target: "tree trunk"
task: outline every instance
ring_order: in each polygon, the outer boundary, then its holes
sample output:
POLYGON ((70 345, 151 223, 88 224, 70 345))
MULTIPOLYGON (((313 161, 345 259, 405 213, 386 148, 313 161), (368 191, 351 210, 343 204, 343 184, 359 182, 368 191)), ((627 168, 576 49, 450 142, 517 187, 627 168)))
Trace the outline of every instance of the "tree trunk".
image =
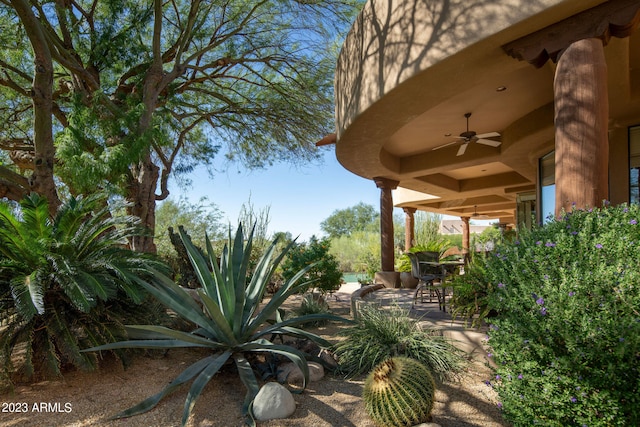
POLYGON ((53 173, 55 153, 55 148, 53 142, 53 66, 51 54, 42 28, 38 20, 34 15, 28 2, 21 0, 12 0, 12 4, 23 23, 34 52, 35 73, 31 92, 34 111, 34 146, 35 150, 34 163, 34 171, 29 180, 31 190, 46 198, 49 202, 49 211, 53 216, 60 205, 53 173))
POLYGON ((156 198, 155 193, 156 188, 159 177, 159 168, 152 161, 149 153, 145 158, 132 168, 133 175, 131 181, 127 198, 132 205, 129 209, 129 214, 133 215, 141 219, 142 225, 148 229, 149 234, 144 236, 137 236, 133 238, 131 242, 132 250, 140 252, 156 253, 156 246, 154 242, 156 198))
MULTIPOLYGON (((153 163, 151 155, 152 146, 151 146, 141 160, 132 169, 131 180, 127 199, 133 204, 129 209, 131 214, 139 218, 144 226, 148 229, 149 234, 145 236, 135 236, 131 243, 133 251, 156 253, 156 247, 154 242, 156 197, 155 193, 159 177, 159 167, 153 163)), ((162 89, 164 77, 161 49, 162 15, 162 4, 161 0, 154 0, 154 13, 155 17, 153 39, 153 61, 145 75, 142 98, 145 110, 141 116, 138 125, 138 136, 144 135, 151 127, 153 113, 157 106, 158 95, 162 89)))

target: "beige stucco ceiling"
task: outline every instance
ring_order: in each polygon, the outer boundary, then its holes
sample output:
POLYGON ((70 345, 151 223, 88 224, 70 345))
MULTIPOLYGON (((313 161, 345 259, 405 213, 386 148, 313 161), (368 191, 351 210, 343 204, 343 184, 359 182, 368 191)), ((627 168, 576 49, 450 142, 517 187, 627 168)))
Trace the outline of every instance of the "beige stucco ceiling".
MULTIPOLYGON (((462 4, 452 4, 447 16, 438 8, 429 9, 423 2, 401 1, 370 1, 355 24, 342 51, 336 76, 337 158, 345 168, 365 178, 383 177, 399 181, 401 189, 394 193, 394 204, 465 217, 474 211, 513 222, 516 194, 535 190, 537 158, 553 149, 553 87, 554 65, 550 60, 541 69, 513 58, 502 48, 507 43, 604 2, 600 1, 526 1, 504 0, 474 5, 464 9, 462 4), (460 143, 434 150, 434 148, 454 141, 466 128, 465 113, 470 113, 469 129, 479 133, 500 132, 502 144, 496 148, 471 142, 463 156, 456 156, 460 143), (436 25, 449 29, 438 34, 436 25)), ((640 76, 640 38, 636 33, 630 38, 610 40, 605 50, 609 68, 609 92, 612 119, 625 125, 639 117, 638 95, 640 91, 632 76, 640 76)))

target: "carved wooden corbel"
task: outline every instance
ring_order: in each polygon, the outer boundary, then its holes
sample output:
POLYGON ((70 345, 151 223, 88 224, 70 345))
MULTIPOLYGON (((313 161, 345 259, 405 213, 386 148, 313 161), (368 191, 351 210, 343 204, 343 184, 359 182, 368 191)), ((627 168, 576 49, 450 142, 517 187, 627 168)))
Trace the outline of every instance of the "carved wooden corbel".
POLYGON ((572 16, 540 30, 504 45, 503 48, 507 54, 519 60, 526 61, 538 68, 542 67, 550 58, 555 63, 563 51, 574 42, 590 38, 598 38, 606 45, 611 37, 624 38, 629 36, 640 26, 640 3, 636 0, 611 0, 572 16))

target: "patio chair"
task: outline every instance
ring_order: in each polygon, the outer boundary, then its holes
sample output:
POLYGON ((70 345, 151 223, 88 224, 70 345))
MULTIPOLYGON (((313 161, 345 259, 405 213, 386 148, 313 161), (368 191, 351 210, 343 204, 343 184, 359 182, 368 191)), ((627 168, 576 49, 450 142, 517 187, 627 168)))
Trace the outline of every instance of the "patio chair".
POLYGON ((420 302, 425 303, 425 294, 429 295, 429 302, 432 302, 432 298, 434 293, 438 299, 439 309, 445 311, 445 306, 443 285, 446 274, 443 266, 439 265, 439 252, 424 252, 407 253, 411 263, 411 272, 413 277, 419 280, 414 296, 414 305, 420 296, 420 302))

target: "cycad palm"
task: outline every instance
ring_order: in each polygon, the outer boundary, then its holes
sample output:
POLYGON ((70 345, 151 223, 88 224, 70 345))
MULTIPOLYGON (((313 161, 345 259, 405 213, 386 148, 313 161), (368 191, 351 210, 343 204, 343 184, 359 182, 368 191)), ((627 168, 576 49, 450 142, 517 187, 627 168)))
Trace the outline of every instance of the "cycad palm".
MULTIPOLYGON (((6 373, 10 371, 15 351, 22 342, 26 344, 24 372, 27 376, 45 377, 60 374, 63 367, 70 365, 87 370, 95 368, 97 360, 94 355, 80 352, 81 347, 106 343, 123 336, 123 316, 130 323, 129 313, 134 313, 133 306, 142 302, 146 294, 133 278, 145 274, 150 266, 162 268, 160 263, 152 260, 149 256, 132 252, 125 248, 127 237, 141 233, 129 217, 112 216, 103 197, 72 198, 61 207, 54 218, 49 217, 46 199, 34 194, 22 200, 20 210, 6 204, 0 204, 0 288, 2 292, 1 320, 5 325, 0 334, 0 352, 6 373), (107 310, 106 300, 111 304, 107 310)), ((150 311, 145 308, 136 310, 140 313, 150 311)))

